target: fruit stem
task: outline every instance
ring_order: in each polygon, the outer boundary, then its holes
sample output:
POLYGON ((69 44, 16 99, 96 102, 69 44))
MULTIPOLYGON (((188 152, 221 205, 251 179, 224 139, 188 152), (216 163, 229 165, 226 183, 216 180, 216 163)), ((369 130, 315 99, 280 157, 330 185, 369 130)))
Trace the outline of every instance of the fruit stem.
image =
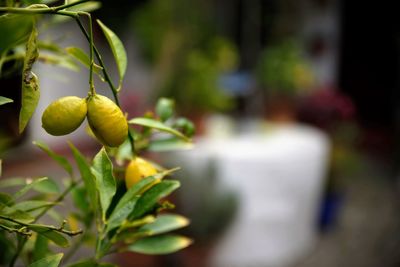
MULTIPOLYGON (((96 93, 93 80, 93 72, 94 60, 93 56, 94 52, 93 30, 92 19, 90 13, 86 12, 78 12, 78 15, 82 15, 87 16, 88 20, 89 28, 88 39, 90 47, 89 58, 90 63, 89 70, 89 79, 90 93, 91 95, 95 95, 96 93)), ((85 33, 87 33, 86 31, 85 29, 85 33)))
MULTIPOLYGON (((102 67, 102 71, 105 79, 111 89, 115 101, 118 106, 120 107, 119 99, 118 96, 118 92, 111 79, 109 75, 99 51, 94 43, 93 42, 93 47, 94 53, 96 57, 98 60, 99 65, 102 67)), ((89 34, 78 17, 76 19, 77 24, 88 41, 90 42, 90 36, 89 34)))
POLYGON ((32 5, 25 8, 17 7, 0 7, 0 12, 12 13, 17 14, 56 14, 69 16, 73 17, 77 17, 77 12, 62 10, 64 9, 84 3, 89 1, 91 0, 80 0, 75 2, 67 4, 54 7, 49 7, 45 5, 32 5))
MULTIPOLYGON (((102 71, 104 76, 104 78, 109 85, 110 88, 112 92, 116 105, 121 108, 121 107, 118 95, 118 91, 114 84, 113 83, 108 73, 107 69, 101 56, 97 48, 93 42, 93 40, 92 39, 93 50, 94 54, 96 57, 100 66, 102 67, 102 71)), ((86 38, 90 43, 91 37, 83 25, 79 18, 80 17, 75 17, 76 21, 79 27, 86 38)), ((135 155, 135 146, 134 139, 132 134, 129 130, 128 133, 128 138, 131 145, 131 148, 133 156, 135 155)))

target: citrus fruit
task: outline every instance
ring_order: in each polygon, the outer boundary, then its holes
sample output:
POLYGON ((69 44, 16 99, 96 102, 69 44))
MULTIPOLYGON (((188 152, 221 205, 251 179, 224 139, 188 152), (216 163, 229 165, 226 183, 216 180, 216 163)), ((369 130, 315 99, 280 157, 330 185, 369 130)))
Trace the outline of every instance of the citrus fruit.
POLYGON ((45 110, 42 116, 42 126, 49 134, 57 136, 69 134, 78 128, 82 123, 87 113, 87 105, 85 99, 74 96, 67 96, 59 99, 51 103, 45 110))
POLYGON ((157 171, 152 164, 145 160, 139 157, 135 158, 137 159, 131 160, 126 169, 125 177, 126 187, 129 188, 140 181, 142 179, 149 176, 156 175, 157 171))
POLYGON ((121 110, 113 101, 106 97, 101 95, 96 95, 89 97, 87 103, 88 109, 87 116, 89 125, 94 134, 99 141, 103 144, 110 147, 116 147, 122 144, 126 140, 128 132, 128 126, 127 121, 124 115, 121 110))

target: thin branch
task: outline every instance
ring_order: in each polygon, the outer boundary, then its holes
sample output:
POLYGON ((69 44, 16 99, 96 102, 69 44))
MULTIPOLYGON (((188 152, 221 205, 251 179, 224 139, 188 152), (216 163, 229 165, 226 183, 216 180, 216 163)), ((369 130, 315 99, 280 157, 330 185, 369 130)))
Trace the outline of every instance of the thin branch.
POLYGON ((0 224, 0 228, 2 228, 4 230, 8 231, 10 233, 15 233, 28 236, 29 238, 32 234, 32 233, 28 231, 26 231, 27 228, 26 227, 20 228, 19 229, 15 228, 8 227, 4 225, 0 224))
POLYGON ((49 7, 43 8, 31 8, 33 9, 26 8, 22 8, 4 7, 0 7, 0 12, 10 13, 17 14, 26 14, 30 15, 45 14, 54 14, 67 16, 75 18, 79 16, 78 15, 77 12, 61 10, 57 10, 53 8, 47 8, 49 7))
POLYGON ((0 215, 0 219, 6 220, 19 225, 24 226, 32 231, 35 231, 31 229, 37 227, 42 227, 47 229, 48 230, 56 231, 67 235, 70 236, 74 236, 83 233, 83 230, 72 231, 66 230, 65 231, 64 226, 65 222, 61 227, 57 227, 49 225, 34 224, 26 223, 20 221, 9 217, 8 216, 0 215))
MULTIPOLYGON (((113 94, 114 99, 117 105, 120 106, 118 95, 118 92, 111 79, 106 68, 103 60, 96 46, 93 44, 94 53, 95 53, 97 60, 98 58, 99 63, 102 68, 102 73, 103 71, 104 78, 109 85, 113 94)), ((89 34, 83 25, 79 18, 76 18, 76 21, 79 27, 86 38, 90 43, 90 36, 89 34)))
MULTIPOLYGON (((63 15, 70 14, 67 16, 69 16, 77 12, 71 12, 65 13, 64 9, 82 4, 83 3, 90 1, 91 0, 81 0, 67 4, 54 7, 48 7, 47 5, 37 4, 32 5, 25 8, 11 7, 0 7, 0 12, 12 13, 19 14, 47 14, 51 13, 56 14, 65 14, 63 15)), ((76 15, 77 14, 72 15, 75 17, 76 15)))
MULTIPOLYGON (((71 182, 71 183, 63 192, 56 200, 54 200, 55 203, 59 203, 62 202, 65 197, 75 186, 79 184, 82 180, 77 181, 79 182, 71 182)), ((37 222, 42 216, 46 214, 46 212, 52 207, 50 206, 41 211, 36 217, 34 221, 35 222, 37 222)))
POLYGON ((90 66, 89 79, 90 91, 93 96, 95 94, 95 90, 93 80, 93 72, 94 60, 93 56, 94 50, 93 31, 92 20, 90 13, 84 12, 79 12, 79 15, 82 14, 88 17, 89 25, 89 40, 90 50, 89 56, 90 66))
MULTIPOLYGON (((9 266, 12 267, 13 267, 16 261, 23 249, 27 241, 27 238, 23 238, 25 239, 18 239, 18 246, 17 250, 12 259, 9 266)), ((76 182, 72 182, 64 191, 55 201, 56 202, 62 202, 65 197, 80 181, 76 182)), ((36 217, 33 222, 37 222, 42 216, 46 214, 46 213, 51 207, 49 206, 42 210, 36 217)))

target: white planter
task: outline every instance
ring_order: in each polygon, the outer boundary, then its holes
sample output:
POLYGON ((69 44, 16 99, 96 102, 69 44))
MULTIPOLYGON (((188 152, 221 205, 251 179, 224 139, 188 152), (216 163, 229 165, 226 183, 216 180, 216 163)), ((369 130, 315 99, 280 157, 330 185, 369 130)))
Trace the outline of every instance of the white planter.
MULTIPOLYGON (((214 267, 273 266, 288 266, 308 253, 312 247, 316 238, 318 210, 325 176, 329 152, 329 140, 327 136, 318 130, 309 127, 298 125, 276 126, 262 133, 253 133, 230 138, 206 139, 200 140, 193 151, 181 153, 182 159, 190 165, 197 165, 199 172, 208 159, 213 159, 217 173, 217 185, 221 190, 228 189, 234 190, 239 198, 239 209, 236 217, 227 231, 219 241, 212 255, 210 265, 214 267)), ((184 200, 187 204, 190 199, 184 200)))

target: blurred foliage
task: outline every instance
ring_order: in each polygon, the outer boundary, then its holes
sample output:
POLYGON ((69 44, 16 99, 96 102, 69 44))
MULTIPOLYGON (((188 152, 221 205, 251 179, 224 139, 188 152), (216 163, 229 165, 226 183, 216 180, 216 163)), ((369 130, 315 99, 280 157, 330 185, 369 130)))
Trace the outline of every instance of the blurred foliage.
POLYGON ((299 116, 300 121, 308 123, 318 127, 328 133, 332 141, 331 151, 330 172, 331 177, 328 183, 328 187, 339 187, 346 182, 343 179, 350 177, 355 173, 361 169, 361 161, 360 154, 357 148, 361 134, 360 129, 355 121, 356 115, 356 111, 355 106, 351 99, 346 95, 340 92, 339 88, 322 88, 303 98, 299 105, 299 116))
POLYGON ((219 78, 222 74, 233 71, 238 67, 238 54, 233 44, 228 40, 218 35, 213 26, 211 13, 207 2, 197 0, 188 2, 183 0, 151 0, 134 14, 133 28, 146 60, 154 70, 155 83, 154 87, 158 95, 174 98, 179 108, 184 111, 198 114, 209 111, 230 109, 234 103, 228 94, 224 92, 219 83, 219 78))
POLYGON ((266 47, 262 53, 256 69, 256 77, 259 83, 268 94, 300 95, 310 89, 314 86, 315 79, 311 69, 303 55, 300 47, 295 41, 286 41, 266 47))
POLYGON ((0 31, 2 34, 0 41, 0 54, 2 54, 8 49, 14 46, 25 42, 28 38, 31 32, 32 26, 32 17, 28 16, 19 15, 13 14, 9 14, 0 17, 0 31))
POLYGON ((355 123, 351 122, 341 122, 336 125, 335 130, 331 132, 332 139, 331 164, 331 174, 339 179, 339 181, 334 181, 337 183, 344 183, 339 178, 341 177, 349 177, 358 171, 359 171, 362 166, 360 155, 356 148, 357 142, 359 138, 360 134, 360 129, 355 123))

